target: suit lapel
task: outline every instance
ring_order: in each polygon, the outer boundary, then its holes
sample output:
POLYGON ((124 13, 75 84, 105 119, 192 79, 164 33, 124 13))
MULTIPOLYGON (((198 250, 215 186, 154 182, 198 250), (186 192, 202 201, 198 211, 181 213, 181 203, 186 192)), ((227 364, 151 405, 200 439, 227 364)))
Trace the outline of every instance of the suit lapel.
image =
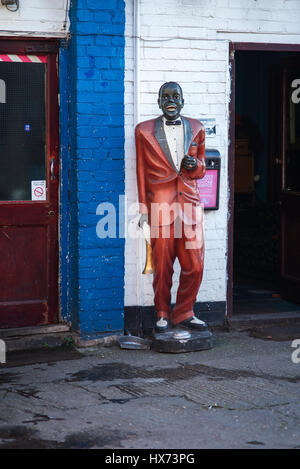
POLYGON ((174 164, 173 160, 168 143, 167 142, 166 136, 165 134, 163 120, 162 116, 160 116, 160 117, 156 119, 155 126, 154 135, 160 146, 165 156, 169 163, 176 172, 177 172, 177 170, 174 164))
POLYGON ((181 116, 182 121, 184 126, 184 151, 185 155, 188 154, 188 151, 191 143, 193 139, 193 132, 190 123, 187 118, 181 116))
MULTIPOLYGON (((162 116, 156 119, 155 124, 154 135, 160 146, 165 156, 169 163, 176 172, 178 172, 176 167, 174 164, 173 160, 165 134, 163 120, 162 116)), ((190 123, 187 118, 181 116, 184 128, 184 153, 187 154, 191 143, 193 139, 193 132, 190 123)))

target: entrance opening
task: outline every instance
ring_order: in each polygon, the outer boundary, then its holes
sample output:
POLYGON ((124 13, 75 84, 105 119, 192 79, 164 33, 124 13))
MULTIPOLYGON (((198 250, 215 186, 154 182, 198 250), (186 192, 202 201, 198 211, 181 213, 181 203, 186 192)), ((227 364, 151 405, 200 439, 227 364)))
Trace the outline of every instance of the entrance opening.
MULTIPOLYGON (((283 52, 249 51, 235 51, 235 113, 236 117, 235 138, 235 180, 234 209, 233 314, 267 313, 300 311, 297 295, 285 295, 282 290, 283 266, 286 257, 284 249, 283 237, 287 227, 289 234, 293 228, 292 224, 283 226, 283 207, 282 198, 284 193, 300 192, 300 188, 289 186, 286 175, 300 170, 300 104, 295 102, 290 106, 290 91, 295 93, 295 89, 288 91, 292 86, 296 86, 296 65, 300 65, 300 53, 283 52), (291 70, 295 71, 292 81, 286 78, 291 70)), ((299 253, 299 240, 294 247, 289 246, 289 256, 297 260, 299 253)), ((300 205, 295 206, 300 214, 300 205)), ((300 87, 300 74, 298 87, 300 87)))

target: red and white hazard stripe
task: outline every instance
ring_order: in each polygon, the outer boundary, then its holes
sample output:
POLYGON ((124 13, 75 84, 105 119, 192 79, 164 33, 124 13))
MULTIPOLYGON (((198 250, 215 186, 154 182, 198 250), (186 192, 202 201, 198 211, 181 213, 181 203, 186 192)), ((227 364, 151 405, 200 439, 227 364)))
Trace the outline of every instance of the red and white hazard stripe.
POLYGON ((9 55, 0 54, 0 62, 13 62, 34 63, 47 63, 47 56, 29 55, 19 55, 7 54, 9 55))

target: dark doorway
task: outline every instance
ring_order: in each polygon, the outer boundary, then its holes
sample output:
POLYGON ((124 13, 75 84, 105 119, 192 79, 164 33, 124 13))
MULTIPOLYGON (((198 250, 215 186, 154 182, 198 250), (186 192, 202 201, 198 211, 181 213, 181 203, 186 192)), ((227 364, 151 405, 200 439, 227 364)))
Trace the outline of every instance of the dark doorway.
POLYGON ((300 229, 300 200, 297 196, 298 189, 297 184, 292 187, 293 176, 300 161, 300 104, 290 103, 298 75, 300 88, 300 53, 240 50, 235 52, 235 132, 234 217, 233 298, 233 314, 266 313, 298 311, 300 299, 300 258, 299 251, 300 229), (298 237, 298 242, 291 242, 291 238, 298 237))

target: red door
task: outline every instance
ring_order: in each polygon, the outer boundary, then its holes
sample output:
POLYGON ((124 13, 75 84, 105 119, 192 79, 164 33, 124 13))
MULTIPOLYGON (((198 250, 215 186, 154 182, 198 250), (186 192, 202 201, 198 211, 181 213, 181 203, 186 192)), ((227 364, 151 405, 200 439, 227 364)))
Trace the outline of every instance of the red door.
POLYGON ((281 200, 282 218, 282 241, 281 292, 282 296, 290 300, 300 303, 300 176, 300 73, 299 58, 294 63, 284 66, 282 72, 283 97, 282 102, 282 142, 280 159, 282 170, 281 200))
POLYGON ((278 203, 281 208, 281 260, 280 293, 283 298, 300 303, 300 180, 299 176, 300 168, 300 72, 299 59, 290 59, 281 65, 274 68, 271 75, 271 114, 270 125, 271 129, 270 174, 270 185, 272 200, 278 203))
POLYGON ((0 276, 0 327, 19 327, 55 323, 58 319, 58 136, 58 86, 56 60, 56 46, 38 42, 24 43, 0 41, 0 276))

